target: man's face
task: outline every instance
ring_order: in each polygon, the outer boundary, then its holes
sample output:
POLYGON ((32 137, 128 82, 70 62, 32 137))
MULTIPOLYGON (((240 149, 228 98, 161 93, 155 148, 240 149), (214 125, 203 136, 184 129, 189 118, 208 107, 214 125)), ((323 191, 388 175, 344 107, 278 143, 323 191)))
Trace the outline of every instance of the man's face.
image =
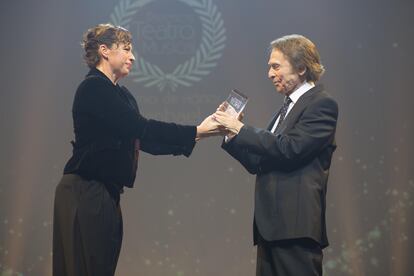
POLYGON ((114 43, 110 49, 108 57, 108 61, 111 67, 113 72, 119 77, 125 77, 131 71, 133 62, 134 62, 135 58, 132 52, 132 45, 130 44, 119 43, 118 45, 114 43))
POLYGON ((268 77, 273 83, 277 91, 282 94, 288 96, 300 86, 302 82, 302 77, 305 72, 297 73, 283 53, 277 49, 273 49, 270 56, 268 63, 269 67, 268 77))

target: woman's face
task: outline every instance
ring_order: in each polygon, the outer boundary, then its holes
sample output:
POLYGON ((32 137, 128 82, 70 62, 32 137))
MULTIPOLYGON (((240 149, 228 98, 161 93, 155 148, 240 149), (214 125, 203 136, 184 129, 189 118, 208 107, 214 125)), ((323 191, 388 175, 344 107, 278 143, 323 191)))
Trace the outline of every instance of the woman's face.
POLYGON ((107 60, 112 72, 118 79, 127 76, 132 69, 132 65, 135 60, 135 58, 132 52, 132 44, 118 43, 120 44, 113 44, 107 53, 107 60))

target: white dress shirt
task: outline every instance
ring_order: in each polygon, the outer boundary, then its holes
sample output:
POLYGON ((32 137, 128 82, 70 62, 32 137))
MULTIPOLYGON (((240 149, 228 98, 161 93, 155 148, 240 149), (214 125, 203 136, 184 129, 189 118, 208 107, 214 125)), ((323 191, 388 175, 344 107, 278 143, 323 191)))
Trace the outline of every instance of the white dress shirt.
MULTIPOLYGON (((308 91, 314 87, 316 85, 312 82, 307 82, 305 81, 302 85, 289 95, 290 100, 291 98, 291 103, 290 103, 286 114, 284 120, 287 117, 290 111, 302 95, 303 95, 308 91)), ((279 115, 274 124, 271 130, 271 132, 274 132, 277 126, 280 119, 280 115, 279 115)))
MULTIPOLYGON (((302 85, 289 95, 290 98, 292 102, 290 104, 284 119, 286 119, 287 116, 290 111, 302 95, 303 95, 315 86, 316 85, 312 82, 306 82, 306 81, 302 83, 302 85)), ((271 132, 274 132, 279 121, 280 117, 280 115, 279 115, 275 122, 273 128, 272 126, 271 132)), ((234 136, 232 137, 228 137, 227 134, 224 138, 224 142, 226 143, 230 141, 234 136)))

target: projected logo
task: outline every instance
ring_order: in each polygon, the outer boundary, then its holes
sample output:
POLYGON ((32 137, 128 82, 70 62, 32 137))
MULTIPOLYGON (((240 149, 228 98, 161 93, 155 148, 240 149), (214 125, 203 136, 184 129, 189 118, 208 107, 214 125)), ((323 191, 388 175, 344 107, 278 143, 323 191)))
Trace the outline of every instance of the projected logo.
POLYGON ((134 34, 134 38, 138 40, 137 47, 138 51, 134 50, 136 61, 131 74, 133 80, 147 87, 156 87, 161 91, 165 89, 174 91, 180 86, 189 87, 211 73, 212 69, 216 67, 225 47, 226 37, 226 32, 221 14, 212 0, 177 0, 173 1, 151 0, 120 0, 110 17, 113 24, 128 28, 134 34))

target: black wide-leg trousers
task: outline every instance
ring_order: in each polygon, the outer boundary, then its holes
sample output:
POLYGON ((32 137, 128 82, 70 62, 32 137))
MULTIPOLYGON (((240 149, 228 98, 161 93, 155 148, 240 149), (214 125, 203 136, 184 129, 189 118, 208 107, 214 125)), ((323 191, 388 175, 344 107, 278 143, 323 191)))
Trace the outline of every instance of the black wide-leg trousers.
POLYGON ((75 174, 68 174, 63 176, 55 191, 53 231, 53 276, 114 276, 122 243, 123 229, 122 215, 119 203, 113 198, 109 194, 104 184, 93 180, 86 180, 75 174))

